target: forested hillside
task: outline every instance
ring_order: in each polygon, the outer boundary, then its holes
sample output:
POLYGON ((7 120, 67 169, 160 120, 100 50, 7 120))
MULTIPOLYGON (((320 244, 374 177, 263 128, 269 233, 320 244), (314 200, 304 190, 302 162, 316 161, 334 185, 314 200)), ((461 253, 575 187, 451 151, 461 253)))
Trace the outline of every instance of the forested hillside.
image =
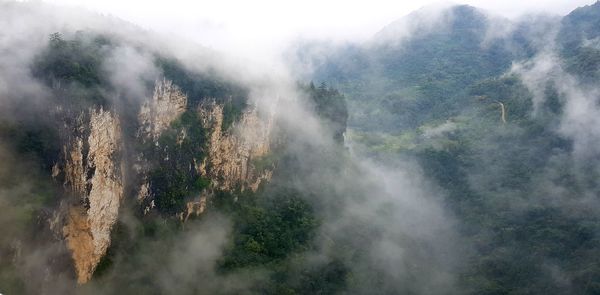
POLYGON ((386 26, 363 43, 305 42, 288 49, 285 62, 262 65, 170 36, 156 34, 116 18, 45 3, 0 1, 0 294, 552 294, 600 294, 600 63, 600 3, 578 8, 564 16, 534 15, 511 20, 468 5, 422 8, 386 26))
MULTIPOLYGON (((140 34, 133 37, 104 28, 58 31, 43 35, 43 31, 31 34, 40 38, 40 44, 22 64, 14 55, 13 73, 2 71, 2 82, 16 78, 16 70, 24 76, 13 88, 1 88, 3 115, 0 119, 0 154, 4 164, 0 170, 2 223, 0 281, 0 292, 7 294, 257 294, 301 294, 324 291, 329 293, 345 289, 348 266, 335 259, 308 263, 305 257, 318 246, 317 237, 323 219, 311 200, 325 192, 317 188, 313 193, 304 189, 295 182, 312 183, 306 169, 317 170, 319 161, 342 162, 344 134, 348 115, 344 95, 325 85, 290 85, 301 104, 306 106, 305 121, 314 120, 311 131, 324 137, 312 143, 307 134, 299 139, 279 113, 275 97, 262 97, 263 109, 250 92, 269 88, 240 82, 245 76, 229 76, 221 65, 213 60, 200 67, 162 47, 139 40, 146 33, 128 24, 119 24, 140 34), (312 154, 314 167, 307 166, 302 159, 312 154)), ((5 3, 3 13, 8 17, 51 9, 28 3, 5 3)), ((206 50, 199 47, 199 59, 205 58, 206 50)))
MULTIPOLYGON (((455 6, 442 11, 429 27, 418 17, 422 12, 416 12, 382 30, 372 41, 362 45, 346 45, 328 53, 329 58, 322 61, 312 76, 316 81, 330 81, 349 98, 350 110, 348 139, 354 152, 384 160, 399 157, 416 158, 426 174, 444 189, 446 196, 444 202, 459 219, 461 233, 468 241, 468 261, 461 270, 460 283, 471 294, 594 294, 599 292, 600 269, 598 258, 600 221, 598 217, 599 175, 597 159, 595 120, 587 117, 598 115, 598 43, 600 2, 590 6, 579 8, 563 18, 541 17, 516 22, 494 17, 470 6, 455 6), (400 30, 408 25, 416 29, 408 33, 400 30), (503 31, 498 26, 511 27, 503 31)), ((306 52, 299 56, 310 59, 306 52)))

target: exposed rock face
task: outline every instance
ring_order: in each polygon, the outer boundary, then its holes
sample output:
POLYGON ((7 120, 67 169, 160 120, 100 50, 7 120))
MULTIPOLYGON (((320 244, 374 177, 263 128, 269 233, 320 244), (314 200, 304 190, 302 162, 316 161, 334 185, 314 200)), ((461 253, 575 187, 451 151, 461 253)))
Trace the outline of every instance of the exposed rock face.
MULTIPOLYGON (((98 264, 110 245, 110 236, 112 228, 117 221, 119 208, 124 192, 123 161, 121 157, 127 147, 123 146, 123 137, 118 116, 111 111, 100 109, 84 111, 71 121, 65 120, 64 138, 66 143, 63 147, 61 160, 52 168, 52 175, 57 179, 64 180, 64 186, 79 198, 66 210, 62 232, 73 259, 79 284, 90 280, 98 264)), ((271 179, 272 169, 262 167, 260 171, 255 168, 252 161, 270 153, 273 114, 260 115, 256 108, 249 108, 242 113, 240 120, 226 131, 223 125, 224 111, 222 105, 211 100, 199 106, 197 110, 202 126, 206 130, 207 140, 204 145, 206 157, 202 159, 192 159, 195 164, 190 169, 196 169, 198 174, 211 180, 212 187, 203 191, 194 199, 188 202, 186 208, 178 214, 183 222, 204 212, 213 189, 227 190, 244 189, 257 190, 261 182, 271 179)), ((170 80, 157 80, 153 97, 141 107, 138 117, 140 128, 135 139, 159 148, 159 136, 171 127, 171 123, 188 110, 188 98, 170 80)), ((145 215, 155 207, 152 195, 152 185, 147 181, 150 159, 145 159, 146 155, 141 153, 136 155, 136 171, 142 180, 137 197, 145 215)), ((186 138, 185 129, 178 133, 177 141, 186 138)))
MULTIPOLYGON (((231 191, 238 188, 256 191, 261 183, 270 179, 272 174, 272 169, 265 169, 258 171, 252 164, 252 160, 266 155, 270 152, 273 117, 272 113, 261 116, 256 108, 250 108, 244 111, 239 121, 228 130, 224 130, 224 106, 211 99, 207 99, 197 110, 202 126, 207 131, 206 154, 205 159, 194 159, 198 173, 211 180, 212 188, 217 189, 231 191)), ((142 107, 139 117, 141 128, 137 135, 144 141, 151 141, 158 147, 158 139, 163 131, 167 130, 172 122, 185 112, 188 98, 177 87, 167 80, 157 81, 153 99, 142 107)), ((153 209, 152 196, 152 189, 148 182, 144 181, 139 188, 137 198, 140 203, 144 204, 143 213, 147 214, 153 209)), ((204 210, 196 210, 204 207, 206 196, 202 195, 188 204, 196 213, 204 210)), ((178 134, 178 142, 187 136, 182 129, 178 134)), ((141 159, 139 167, 143 167, 145 160, 141 159)), ((142 177, 144 179, 144 172, 140 170, 142 177)))
POLYGON ((260 171, 255 170, 251 160, 267 155, 270 151, 273 120, 272 113, 262 118, 254 107, 244 111, 239 122, 230 130, 223 130, 223 106, 211 101, 200 106, 199 113, 205 127, 208 131, 207 156, 197 168, 201 175, 211 179, 213 186, 218 189, 231 191, 238 187, 243 190, 248 188, 255 191, 262 181, 269 180, 272 174, 272 170, 260 171))
POLYGON ((156 81, 154 93, 152 99, 142 105, 139 116, 141 126, 140 134, 141 138, 150 138, 154 140, 158 139, 162 131, 168 128, 170 124, 186 110, 187 102, 187 96, 181 92, 181 90, 169 80, 164 79, 156 81))
POLYGON ((79 283, 84 283, 90 279, 98 263, 109 247, 111 230, 117 219, 119 207, 123 194, 123 190, 121 162, 119 156, 122 150, 120 123, 113 113, 100 109, 79 115, 73 128, 71 142, 63 147, 64 163, 57 164, 52 170, 56 177, 64 170, 65 187, 80 197, 80 201, 71 206, 63 232, 74 261, 79 283))
POLYGON ((185 217, 182 216, 183 222, 186 222, 191 216, 195 216, 197 217, 199 216, 205 211, 207 203, 208 195, 206 191, 204 191, 196 201, 193 201, 186 203, 186 208, 185 217))
POLYGON ((95 248, 89 220, 85 208, 78 206, 72 206, 69 210, 67 217, 66 224, 63 229, 63 233, 67 240, 67 245, 71 252, 77 274, 77 279, 80 284, 87 282, 90 278, 98 262, 94 258, 95 248))
MULTIPOLYGON (((163 131, 169 128, 171 123, 187 110, 187 96, 183 94, 179 87, 173 84, 170 80, 163 79, 155 81, 155 88, 152 98, 142 105, 138 118, 140 124, 140 128, 137 135, 138 139, 144 142, 153 142, 156 146, 158 143, 158 139, 163 131)), ((144 181, 141 185, 138 191, 137 199, 141 203, 152 195, 148 181, 144 181)), ((145 172, 143 167, 145 164, 145 159, 139 157, 137 168, 139 174, 145 179, 145 172)), ((143 210, 145 214, 155 207, 153 203, 149 203, 143 210)))

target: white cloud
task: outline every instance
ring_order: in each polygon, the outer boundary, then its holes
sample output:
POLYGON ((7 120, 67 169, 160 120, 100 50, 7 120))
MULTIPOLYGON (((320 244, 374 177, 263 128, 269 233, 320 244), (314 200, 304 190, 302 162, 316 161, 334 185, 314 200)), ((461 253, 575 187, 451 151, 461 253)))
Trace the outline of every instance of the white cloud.
MULTIPOLYGON (((367 38, 389 23, 423 6, 441 3, 433 0, 416 1, 373 0, 367 1, 345 0, 295 0, 287 1, 265 0, 245 1, 241 0, 201 1, 174 0, 168 1, 100 0, 49 0, 47 2, 80 6, 116 16, 135 23, 143 27, 164 33, 175 34, 194 40, 204 45, 221 50, 242 46, 249 53, 259 52, 267 50, 276 51, 286 40, 302 35, 342 38, 367 38)), ((469 4, 504 16, 513 17, 529 12, 542 12, 565 14, 579 6, 593 3, 593 0, 498 1, 494 0, 467 0, 453 2, 469 4)))

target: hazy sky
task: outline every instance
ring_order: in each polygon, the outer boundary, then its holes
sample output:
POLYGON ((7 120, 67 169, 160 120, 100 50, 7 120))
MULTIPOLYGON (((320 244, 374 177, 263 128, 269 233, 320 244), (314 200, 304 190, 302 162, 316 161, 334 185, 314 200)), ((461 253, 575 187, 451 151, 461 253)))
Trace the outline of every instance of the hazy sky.
MULTIPOLYGON (((111 14, 157 32, 179 35, 191 39, 209 47, 222 50, 234 47, 242 47, 250 52, 275 47, 285 41, 300 35, 309 36, 348 38, 367 38, 387 24, 423 6, 449 2, 431 1, 369 0, 358 1, 354 0, 234 0, 192 1, 178 0, 160 1, 150 0, 144 1, 122 0, 48 0, 48 2, 82 6, 104 13, 111 14)), ((596 0, 466 0, 453 2, 473 5, 509 17, 513 17, 529 12, 545 12, 557 14, 565 14, 577 7, 593 3, 596 0)))

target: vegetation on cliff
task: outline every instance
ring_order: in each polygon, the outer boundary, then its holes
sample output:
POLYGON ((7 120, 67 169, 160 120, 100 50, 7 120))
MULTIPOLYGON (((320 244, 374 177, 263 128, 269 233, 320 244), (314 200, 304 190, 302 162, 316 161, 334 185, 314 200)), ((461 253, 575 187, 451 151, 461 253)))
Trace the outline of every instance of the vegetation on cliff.
MULTIPOLYGON (((54 33, 26 67, 44 103, 39 107, 25 99, 29 93, 14 95, 16 118, 0 117, 0 226, 0 293, 158 294, 600 294, 600 178, 598 142, 600 52, 598 48, 600 3, 578 9, 561 19, 545 18, 506 24, 510 28, 498 35, 489 33, 506 19, 491 19, 486 13, 469 6, 454 6, 440 13, 442 23, 404 36, 394 35, 406 21, 392 24, 366 44, 352 44, 330 53, 307 79, 291 90, 302 107, 300 119, 290 116, 296 102, 276 106, 284 115, 257 123, 260 111, 247 104, 253 88, 230 78, 214 67, 199 67, 115 36, 86 31, 54 33), (94 277, 84 285, 76 285, 73 259, 65 242, 65 224, 73 206, 88 215, 91 178, 104 175, 122 180, 123 200, 97 195, 119 220, 99 220, 110 233, 110 247, 92 253, 101 261, 89 267, 94 277), (137 71, 128 72, 134 63, 119 67, 132 85, 117 84, 110 63, 123 48, 134 56, 145 56, 137 71), (114 139, 89 143, 89 114, 103 113, 114 128, 96 125, 94 132, 114 139), (79 191, 61 176, 60 163, 68 157, 77 162, 79 191), (142 109, 153 115, 168 103, 161 122, 143 121, 142 109), (111 148, 102 155, 91 153, 92 148, 111 148), (261 137, 259 144, 243 136, 261 137)), ((88 219, 83 218, 79 226, 87 237, 92 235, 88 219)), ((407 19, 420 24, 413 14, 407 19)))

